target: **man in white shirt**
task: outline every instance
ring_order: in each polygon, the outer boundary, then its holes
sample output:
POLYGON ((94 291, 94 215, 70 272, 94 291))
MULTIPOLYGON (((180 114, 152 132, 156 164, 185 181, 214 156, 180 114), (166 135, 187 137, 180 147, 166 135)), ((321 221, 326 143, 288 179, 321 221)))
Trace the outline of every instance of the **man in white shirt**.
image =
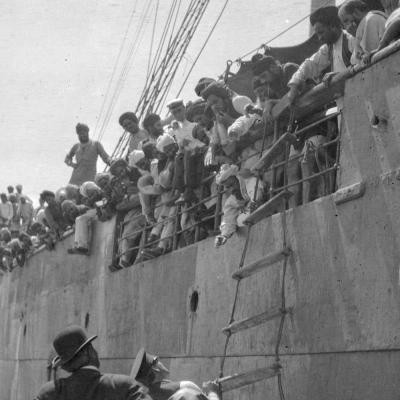
POLYGON ((327 71, 332 72, 327 76, 331 77, 334 73, 343 72, 351 65, 351 57, 353 49, 353 37, 347 32, 342 30, 337 7, 331 6, 318 9, 310 16, 310 22, 313 27, 318 38, 323 44, 318 51, 304 61, 293 75, 288 84, 289 90, 288 97, 291 104, 293 104, 301 92, 301 89, 307 80, 313 79, 318 81, 324 76, 327 71))
POLYGON ((378 10, 368 11, 367 5, 361 0, 348 0, 339 7, 339 17, 346 31, 355 37, 353 53, 351 59, 351 64, 357 64, 361 62, 364 55, 368 54, 377 48, 385 30, 386 17, 384 13, 378 10))
POLYGON ((186 108, 184 104, 182 99, 174 99, 167 104, 167 106, 174 119, 171 125, 172 129, 168 133, 175 138, 179 146, 188 150, 192 150, 198 147, 204 147, 204 143, 201 142, 193 137, 192 132, 196 125, 194 122, 189 122, 186 118, 186 108))

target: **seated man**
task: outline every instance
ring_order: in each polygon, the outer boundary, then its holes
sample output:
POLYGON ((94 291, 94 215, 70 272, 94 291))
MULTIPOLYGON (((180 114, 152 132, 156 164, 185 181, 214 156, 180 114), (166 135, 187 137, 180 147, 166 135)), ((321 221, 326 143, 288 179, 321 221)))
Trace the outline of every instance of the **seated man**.
POLYGON ((116 179, 122 199, 115 207, 123 215, 122 228, 122 232, 119 238, 118 254, 119 262, 117 265, 113 265, 109 268, 112 270, 128 267, 134 263, 137 251, 132 250, 139 242, 146 224, 146 219, 142 213, 138 191, 137 184, 140 174, 136 168, 130 167, 126 161, 122 159, 117 159, 111 165, 110 172, 116 179))
POLYGON ((135 150, 130 154, 129 159, 130 165, 136 167, 140 172, 142 176, 139 178, 138 183, 139 195, 142 207, 142 212, 148 223, 152 224, 156 222, 154 214, 156 204, 162 192, 162 189, 158 182, 158 159, 153 159, 149 160, 141 150, 135 150))
POLYGON ((34 241, 35 245, 36 248, 41 247, 39 246, 45 245, 48 250, 54 250, 56 241, 55 235, 47 228, 46 227, 43 223, 36 221, 31 225, 30 229, 30 233, 36 240, 34 241))
POLYGON ((47 205, 44 212, 46 220, 50 228, 56 235, 57 239, 61 238, 61 236, 68 226, 62 214, 61 205, 56 201, 54 193, 45 189, 40 195, 42 199, 47 205))
POLYGON ((114 188, 112 182, 112 175, 109 173, 98 173, 95 178, 95 184, 102 190, 103 196, 103 204, 96 204, 97 213, 99 220, 103 222, 108 220, 112 218, 116 211, 116 206, 122 199, 118 198, 117 200, 114 196, 114 188))
POLYGON ((242 222, 247 215, 256 208, 263 197, 263 186, 261 180, 257 183, 257 177, 250 177, 246 179, 242 178, 236 165, 223 164, 216 178, 217 185, 223 185, 226 192, 223 199, 223 214, 220 229, 220 233, 215 240, 215 246, 218 247, 225 244, 230 237, 234 234, 238 226, 243 226, 242 222))
POLYGON ((91 239, 91 235, 93 216, 88 206, 84 205, 77 205, 70 200, 64 200, 61 206, 64 217, 71 227, 75 225, 75 234, 74 247, 68 249, 68 254, 78 254, 89 255, 89 251, 91 239))
POLYGON ((179 196, 179 192, 174 189, 175 159, 179 147, 172 136, 165 134, 159 138, 157 145, 157 150, 166 155, 167 159, 166 164, 164 164, 164 168, 159 172, 158 181, 160 187, 162 191, 161 198, 162 208, 161 206, 157 220, 157 224, 152 231, 152 235, 156 235, 162 227, 161 234, 161 240, 155 248, 145 249, 142 252, 141 259, 145 260, 153 258, 172 250, 172 240, 175 224, 175 215, 177 210, 175 203, 179 196))
POLYGON ((339 17, 346 31, 355 37, 353 53, 351 59, 351 63, 355 65, 361 63, 363 57, 369 54, 374 50, 378 48, 380 41, 384 34, 386 19, 386 15, 382 12, 377 10, 369 11, 367 4, 360 0, 348 0, 339 7, 339 17))
POLYGON ((148 394, 154 400, 207 400, 207 398, 198 386, 194 383, 190 381, 173 381, 169 380, 169 371, 161 361, 157 357, 146 352, 143 347, 136 356, 131 373, 131 377, 148 389, 148 394))

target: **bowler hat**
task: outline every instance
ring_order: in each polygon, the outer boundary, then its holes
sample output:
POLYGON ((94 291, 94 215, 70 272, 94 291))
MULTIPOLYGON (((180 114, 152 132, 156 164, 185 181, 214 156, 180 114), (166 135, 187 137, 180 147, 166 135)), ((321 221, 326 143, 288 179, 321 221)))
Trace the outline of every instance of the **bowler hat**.
POLYGON ((54 366, 63 365, 72 360, 79 352, 81 350, 95 339, 97 335, 92 336, 88 338, 87 334, 81 327, 77 326, 69 326, 59 333, 56 337, 53 342, 54 349, 56 350, 57 354, 53 362, 54 366))
POLYGON ((152 367, 159 358, 146 352, 144 348, 141 348, 137 354, 131 371, 131 378, 135 379, 136 381, 141 383, 145 385, 147 384, 147 379, 151 371, 152 367))

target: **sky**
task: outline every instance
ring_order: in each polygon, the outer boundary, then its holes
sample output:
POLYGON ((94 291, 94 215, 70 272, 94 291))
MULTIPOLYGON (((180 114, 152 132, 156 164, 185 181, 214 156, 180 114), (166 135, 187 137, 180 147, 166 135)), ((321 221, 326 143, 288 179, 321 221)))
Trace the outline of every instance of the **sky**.
MULTIPOLYGON (((1 97, 0 132, 0 193, 9 185, 23 184, 25 192, 35 199, 43 189, 55 190, 67 183, 72 170, 63 163, 65 155, 76 141, 75 126, 78 122, 88 123, 92 139, 98 139, 99 130, 94 128, 101 126, 112 95, 116 93, 116 83, 121 74, 123 62, 127 56, 129 46, 135 46, 129 69, 101 140, 106 150, 110 155, 122 132, 118 122, 119 114, 134 109, 144 85, 157 0, 34 0, 0 1, 0 57, 1 97), (108 93, 107 90, 114 67, 116 72, 108 93), (115 64, 120 51, 120 62, 115 64), (144 15, 150 1, 149 12, 144 15), (127 29, 132 14, 132 23, 127 29), (138 31, 143 20, 143 29, 138 31)), ((180 97, 186 101, 195 99, 193 89, 198 79, 204 76, 216 77, 224 71, 227 59, 235 60, 270 39, 309 13, 310 0, 229 0, 226 9, 209 42, 193 71, 180 97)), ((212 0, 189 47, 170 92, 169 98, 174 98, 185 76, 224 4, 226 0, 212 0)), ((306 39, 309 33, 308 21, 304 21, 270 44, 284 46, 300 43, 306 39)), ((173 0, 160 0, 154 42, 157 43, 173 0)), ((190 0, 180 0, 182 11, 187 8, 190 0)), ((105 166, 99 161, 98 170, 102 170, 105 166)))

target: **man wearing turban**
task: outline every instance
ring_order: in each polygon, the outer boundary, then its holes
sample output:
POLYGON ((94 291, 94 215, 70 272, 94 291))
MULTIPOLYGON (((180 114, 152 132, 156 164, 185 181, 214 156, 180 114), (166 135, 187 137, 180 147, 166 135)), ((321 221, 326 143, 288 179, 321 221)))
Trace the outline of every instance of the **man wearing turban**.
POLYGON ((104 162, 108 165, 111 163, 111 159, 104 149, 100 142, 89 139, 89 126, 79 123, 76 126, 76 132, 80 141, 73 146, 65 158, 65 163, 74 169, 73 170, 69 183, 78 185, 78 186, 87 181, 93 181, 96 174, 96 168, 98 156, 100 156, 104 162))

